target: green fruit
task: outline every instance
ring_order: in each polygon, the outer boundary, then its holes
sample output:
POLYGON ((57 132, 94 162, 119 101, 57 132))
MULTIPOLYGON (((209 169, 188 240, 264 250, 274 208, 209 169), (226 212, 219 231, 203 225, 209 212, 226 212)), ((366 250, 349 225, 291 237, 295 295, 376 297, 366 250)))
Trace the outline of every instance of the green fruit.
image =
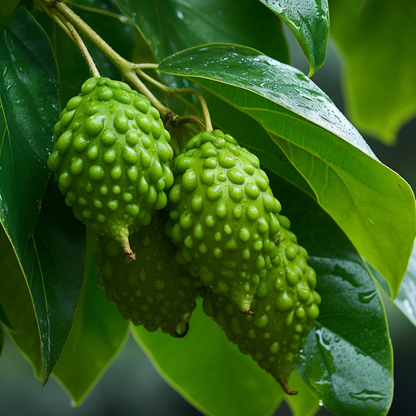
POLYGON ((54 149, 48 160, 48 166, 54 172, 61 191, 66 196, 65 203, 71 206, 76 217, 100 234, 118 241, 130 257, 135 258, 128 242, 129 235, 143 225, 149 224, 152 212, 165 207, 167 200, 164 190, 168 189, 173 183, 173 176, 168 164, 174 155, 169 143, 170 135, 164 128, 159 112, 150 103, 146 97, 132 90, 127 84, 105 78, 90 78, 82 85, 81 94, 69 100, 54 128, 55 142, 54 149))
POLYGON ((111 301, 116 303, 123 317, 132 321, 134 325, 142 325, 148 330, 152 332, 159 328, 175 337, 184 336, 187 331, 189 319, 196 306, 195 300, 199 293, 198 288, 202 286, 201 282, 188 274, 185 268, 175 261, 175 247, 166 236, 164 232, 164 226, 166 219, 163 215, 155 214, 150 224, 142 227, 129 238, 132 249, 137 253, 137 258, 133 263, 124 254, 119 244, 113 239, 98 239, 98 249, 95 261, 100 269, 98 279, 99 285, 105 289, 107 298, 111 301))
MULTIPOLYGON (((251 309, 254 315, 248 317, 240 312, 238 308, 226 297, 206 286, 203 306, 206 314, 214 319, 220 326, 224 328, 230 341, 236 343, 244 354, 250 354, 255 361, 265 370, 274 376, 288 395, 297 393, 290 391, 287 384, 293 365, 294 360, 305 341, 319 314, 318 306, 321 301, 319 294, 313 290, 316 284, 316 275, 313 269, 307 265, 307 253, 305 249, 297 244, 296 235, 282 227, 282 240, 278 247, 279 265, 268 270, 266 278, 262 280, 257 290, 251 309)), ((288 222, 287 218, 282 218, 284 222, 288 222)))
POLYGON ((239 146, 231 136, 217 130, 213 132, 204 132, 197 135, 188 143, 184 152, 174 159, 173 170, 176 181, 169 194, 168 208, 170 217, 167 227, 167 233, 180 250, 178 260, 188 264, 188 270, 194 276, 198 276, 206 283, 225 295, 230 297, 243 312, 249 313, 253 295, 267 273, 267 269, 277 261, 277 248, 280 226, 278 218, 281 206, 272 193, 267 176, 260 168, 259 159, 247 150, 239 146))

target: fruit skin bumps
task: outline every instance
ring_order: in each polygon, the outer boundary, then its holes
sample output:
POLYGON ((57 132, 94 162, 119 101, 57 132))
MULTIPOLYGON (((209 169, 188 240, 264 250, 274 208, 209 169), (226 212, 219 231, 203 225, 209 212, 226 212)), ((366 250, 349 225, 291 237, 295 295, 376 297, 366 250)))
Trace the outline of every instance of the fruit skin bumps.
MULTIPOLYGON (((305 249, 297 244, 296 237, 292 232, 281 226, 282 240, 278 247, 278 253, 279 265, 268 269, 266 278, 259 285, 251 308, 255 316, 246 317, 228 298, 206 286, 203 306, 206 314, 214 319, 225 330, 229 340, 237 344, 243 354, 249 354, 261 367, 272 375, 279 382, 286 393, 291 394, 297 394, 290 391, 287 384, 293 365, 294 359, 303 345, 319 314, 320 295, 314 290, 316 283, 316 274, 312 268, 307 265, 307 253, 305 249)), ((289 220, 285 217, 281 216, 282 225, 290 226, 289 220)))
POLYGON ((48 160, 48 166, 55 174, 67 205, 71 206, 76 217, 101 235, 113 238, 122 245, 126 253, 133 259, 134 255, 129 246, 128 236, 142 225, 149 224, 153 211, 163 209, 168 201, 164 191, 173 184, 173 176, 168 163, 173 158, 173 152, 169 144, 170 136, 164 127, 158 110, 152 107, 148 98, 132 90, 127 84, 105 78, 90 78, 82 85, 81 94, 69 100, 54 128, 55 142, 54 149, 48 160))
POLYGON ((176 262, 174 255, 175 247, 163 232, 166 219, 163 213, 158 213, 153 216, 150 224, 142 227, 130 237, 130 243, 138 258, 133 263, 124 254, 121 248, 114 239, 99 239, 95 261, 100 270, 98 278, 99 285, 105 289, 107 298, 111 301, 116 303, 122 316, 126 319, 130 319, 136 325, 142 325, 152 333, 159 328, 175 337, 185 336, 188 329, 188 323, 192 313, 196 306, 195 300, 199 293, 199 289, 202 285, 201 281, 189 275, 184 267, 176 262))
POLYGON ((199 276, 203 282, 231 299, 242 312, 249 313, 252 299, 260 283, 266 276, 268 268, 275 263, 280 227, 278 217, 281 208, 280 204, 272 194, 266 174, 261 170, 258 158, 242 147, 230 136, 216 129, 216 131, 199 133, 189 141, 183 153, 175 158, 172 169, 175 176, 175 182, 169 194, 168 210, 170 217, 167 227, 167 233, 179 249, 178 260, 188 265, 189 272, 194 276, 199 276))

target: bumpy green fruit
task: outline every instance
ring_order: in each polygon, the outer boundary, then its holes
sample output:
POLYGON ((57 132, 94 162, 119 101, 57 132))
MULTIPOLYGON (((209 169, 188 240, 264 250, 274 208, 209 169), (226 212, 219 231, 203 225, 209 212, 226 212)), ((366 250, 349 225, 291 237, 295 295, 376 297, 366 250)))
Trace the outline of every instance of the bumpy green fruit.
POLYGON ((175 247, 163 232, 166 219, 163 215, 155 213, 150 224, 142 227, 129 238, 132 249, 137 253, 137 258, 133 263, 124 254, 119 244, 113 239, 99 239, 97 254, 95 260, 100 270, 98 278, 99 285, 105 289, 107 298, 111 301, 116 303, 123 317, 130 320, 136 325, 142 325, 148 330, 152 332, 159 328, 175 337, 184 336, 187 331, 189 319, 196 306, 195 300, 199 293, 198 289, 203 285, 199 280, 189 275, 184 267, 175 260, 175 247))
MULTIPOLYGON (((279 265, 268 270, 266 278, 262 280, 257 290, 251 309, 255 315, 247 317, 226 297, 210 288, 205 288, 204 305, 204 310, 206 314, 214 319, 225 330, 229 340, 237 344, 243 354, 250 354, 261 367, 274 376, 288 394, 297 394, 290 391, 287 385, 290 373, 293 369, 293 362, 319 314, 320 295, 314 290, 316 283, 316 274, 312 268, 307 265, 307 253, 305 249, 297 244, 296 236, 281 226, 282 240, 278 247, 278 253, 279 265)), ((281 216, 282 222, 289 225, 287 218, 281 216)))
POLYGON ((168 206, 170 221, 167 225, 167 233, 179 248, 182 261, 188 263, 188 270, 194 276, 198 276, 206 283, 233 300, 242 311, 249 313, 253 295, 260 283, 266 276, 268 267, 278 262, 276 241, 278 240, 280 227, 278 216, 281 206, 272 193, 267 176, 261 169, 258 158, 247 150, 239 146, 232 137, 217 130, 213 132, 204 132, 197 135, 187 144, 185 151, 174 160, 173 168, 175 183, 170 192, 168 206))
POLYGON ((48 160, 48 166, 54 172, 61 191, 66 196, 65 203, 71 206, 76 217, 101 235, 113 238, 124 247, 126 254, 134 258, 128 242, 129 231, 134 232, 142 225, 149 224, 152 212, 164 208, 167 202, 165 191, 173 184, 173 176, 168 164, 174 155, 169 143, 170 135, 164 128, 158 110, 151 106, 150 101, 144 96, 131 89, 127 84, 105 78, 90 78, 82 85, 81 94, 69 100, 54 128, 55 142, 53 151, 48 160))

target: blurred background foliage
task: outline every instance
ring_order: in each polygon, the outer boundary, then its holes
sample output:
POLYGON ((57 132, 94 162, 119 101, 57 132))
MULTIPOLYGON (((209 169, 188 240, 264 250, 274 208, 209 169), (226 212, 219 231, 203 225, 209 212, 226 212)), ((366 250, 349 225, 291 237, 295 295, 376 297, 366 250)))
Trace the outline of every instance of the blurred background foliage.
MULTIPOLYGON (((74 416, 115 415, 144 415, 149 416, 170 415, 175 416, 197 415, 201 414, 189 404, 160 377, 146 356, 137 346, 131 336, 125 347, 82 406, 78 408, 71 408, 68 397, 55 380, 51 380, 40 392, 41 384, 34 376, 32 369, 6 334, 6 339, 0 362, 0 413, 5 416, 29 414, 33 416, 44 415, 74 416)), ((413 375, 416 370, 416 331, 412 325, 390 301, 385 298, 391 335, 394 348, 395 370, 395 387, 394 400, 389 416, 411 414, 415 407, 412 394, 413 375)), ((415 190, 416 186, 416 171, 414 161, 416 146, 416 119, 409 121, 398 130, 396 144, 392 147, 387 147, 374 137, 365 135, 366 131, 377 135, 376 131, 364 128, 354 114, 351 121, 362 131, 366 140, 382 162, 400 174, 415 190)), ((330 39, 326 62, 312 77, 313 81, 328 94, 342 112, 346 113, 345 92, 351 94, 352 83, 348 69, 350 63, 343 56, 343 47, 330 39), (341 76, 344 76, 345 84, 341 87, 341 76)), ((305 73, 309 73, 309 65, 299 46, 290 31, 285 28, 291 51, 291 64, 305 73)), ((275 414, 279 416, 285 416, 292 414, 285 403, 275 414)), ((393 144, 396 135, 390 133, 389 139, 384 139, 385 143, 393 144)), ((325 408, 318 412, 319 416, 331 415, 325 408)), ((353 112, 349 101, 347 114, 353 112)), ((410 83, 409 90, 416 85, 410 83)), ((334 20, 341 17, 334 14, 334 20)), ((404 53, 410 54, 405 48, 404 53)), ((341 13, 340 8, 335 13, 341 13)))

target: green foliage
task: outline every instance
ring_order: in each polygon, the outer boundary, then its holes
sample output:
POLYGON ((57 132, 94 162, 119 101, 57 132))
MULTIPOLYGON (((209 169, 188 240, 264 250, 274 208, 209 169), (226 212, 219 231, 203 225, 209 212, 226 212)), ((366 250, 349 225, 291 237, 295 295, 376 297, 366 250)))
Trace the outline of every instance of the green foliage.
MULTIPOLYGON (((289 0, 285 0, 277 2, 272 0, 259 0, 266 6, 280 17, 288 26, 298 41, 303 51, 309 62, 310 68, 309 76, 311 76, 323 65, 326 55, 326 50, 329 32, 329 21, 328 0, 304 0, 300 2, 294 2, 289 0)), ((264 48, 261 48, 262 52, 268 54, 264 48)))
MULTIPOLYGON (((242 141, 252 146, 267 148, 269 153, 275 153, 272 149, 279 146, 308 183, 320 204, 338 223, 360 252, 386 279, 395 297, 407 266, 406 260, 400 267, 396 259, 407 259, 411 252, 416 230, 414 195, 408 184, 394 172, 379 162, 364 140, 325 94, 303 74, 292 67, 284 65, 251 49, 230 45, 218 44, 184 51, 162 61, 159 67, 161 71, 189 77, 204 88, 221 98, 259 122, 270 136, 266 142, 260 143, 255 135, 249 138, 244 134, 242 141), (395 211, 398 216, 389 216, 389 227, 384 227, 387 214, 395 211), (209 67, 203 64, 210 61, 209 67)), ((267 162, 263 162, 264 166, 272 168, 267 162)))
POLYGON ((129 332, 128 322, 122 319, 115 305, 108 302, 103 291, 97 284, 98 269, 93 263, 93 257, 96 250, 96 235, 91 229, 87 231, 87 248, 85 262, 85 276, 71 332, 60 357, 53 371, 52 375, 62 384, 77 406, 81 404, 85 399, 123 347, 129 332))
POLYGON ((402 126, 416 115, 416 85, 414 81, 414 71, 416 60, 414 52, 416 5, 413 1, 401 0, 393 4, 387 0, 370 1, 354 0, 349 1, 339 0, 330 0, 331 20, 331 34, 345 61, 344 79, 343 81, 348 114, 355 126, 364 133, 376 137, 384 143, 391 145, 396 142, 398 132, 402 126))
MULTIPOLYGON (((96 283, 98 272, 92 260, 96 250, 96 235, 71 215, 46 164, 53 147, 53 127, 59 117, 60 105, 76 94, 90 73, 76 45, 43 8, 46 0, 36 0, 37 10, 30 1, 7 0, 0 4, 0 315, 0 354, 4 341, 3 331, 7 331, 34 369, 35 376, 46 382, 51 373, 79 406, 124 345, 129 329, 166 380, 200 411, 212 415, 270 415, 285 399, 295 415, 312 416, 319 408, 318 401, 337 415, 387 415, 393 396, 392 349, 379 284, 416 327, 416 251, 411 252, 416 233, 415 202, 410 185, 378 160, 361 136, 323 92, 309 78, 291 66, 281 20, 289 26, 310 63, 310 76, 324 63, 329 29, 328 5, 325 0, 290 2, 218 0, 207 2, 192 0, 147 1, 117 0, 117 6, 111 0, 71 0, 72 8, 125 59, 160 61, 159 70, 135 68, 143 84, 136 83, 154 104, 155 97, 177 114, 161 113, 173 136, 175 150, 201 129, 194 122, 175 126, 184 114, 202 115, 197 100, 179 95, 173 88, 193 87, 205 97, 214 127, 232 135, 259 158, 270 179, 274 195, 282 203, 282 213, 290 218, 293 231, 309 254, 308 263, 317 271, 317 291, 321 296, 320 315, 296 361, 289 383, 299 396, 285 396, 275 380, 226 338, 224 331, 202 312, 201 301, 193 314, 188 335, 178 340, 160 332, 148 333, 143 327, 131 328, 96 283), (167 86, 154 82, 153 77, 167 86)), ((414 6, 370 1, 330 1, 331 31, 348 64, 346 87, 351 115, 359 127, 391 143, 401 125, 414 115, 413 54, 408 52, 414 35, 414 6), (403 34, 399 40, 386 26, 389 20, 403 34)), ((91 31, 81 34, 102 76, 118 79, 131 75, 121 57, 118 61, 99 43, 91 44, 91 31)))

